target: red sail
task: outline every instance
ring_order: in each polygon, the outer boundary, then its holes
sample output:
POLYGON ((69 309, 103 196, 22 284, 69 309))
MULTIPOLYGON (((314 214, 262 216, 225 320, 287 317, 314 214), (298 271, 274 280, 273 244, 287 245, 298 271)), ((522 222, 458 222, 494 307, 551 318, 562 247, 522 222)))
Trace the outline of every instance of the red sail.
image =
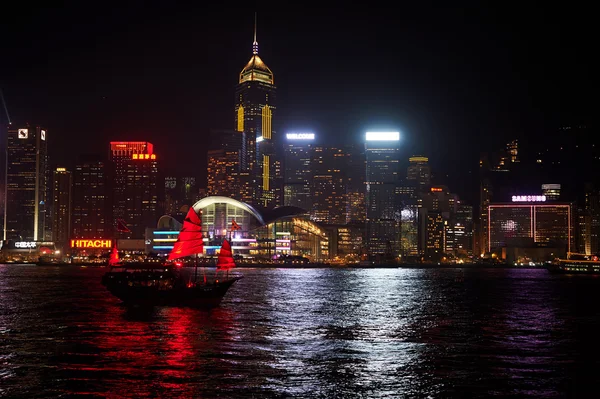
POLYGON ((235 267, 235 263, 232 256, 232 252, 231 247, 228 240, 226 238, 222 245, 220 250, 217 264, 217 268, 222 270, 225 269, 230 269, 235 267))
POLYGON ((190 207, 189 211, 184 220, 182 229, 179 234, 178 239, 170 253, 168 259, 171 260, 187 256, 198 254, 203 252, 203 238, 202 234, 201 221, 198 215, 194 209, 190 207))
POLYGON ((112 250, 109 260, 109 266, 115 266, 119 264, 119 258, 118 251, 116 245, 115 245, 112 250))

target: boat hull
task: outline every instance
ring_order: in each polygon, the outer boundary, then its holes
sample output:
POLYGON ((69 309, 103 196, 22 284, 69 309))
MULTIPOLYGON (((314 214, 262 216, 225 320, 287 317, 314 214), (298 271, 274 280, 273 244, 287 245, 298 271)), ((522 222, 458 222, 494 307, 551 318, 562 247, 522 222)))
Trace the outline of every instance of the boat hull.
POLYGON ((127 280, 116 279, 112 280, 108 274, 103 279, 103 283, 111 294, 120 299, 125 305, 132 306, 165 306, 207 308, 218 306, 230 288, 240 277, 235 277, 204 284, 176 285, 167 289, 159 285, 153 286, 133 286, 129 285, 127 280))
POLYGON ((569 261, 567 260, 548 266, 548 271, 552 273, 563 274, 589 274, 600 275, 600 262, 596 262, 584 261, 586 262, 569 261))

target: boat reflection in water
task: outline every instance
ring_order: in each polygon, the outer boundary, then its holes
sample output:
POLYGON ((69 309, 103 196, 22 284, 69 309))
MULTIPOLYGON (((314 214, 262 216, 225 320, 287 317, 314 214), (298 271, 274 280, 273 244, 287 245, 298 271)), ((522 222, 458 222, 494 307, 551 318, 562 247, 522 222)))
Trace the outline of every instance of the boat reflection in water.
POLYGON ((229 289, 241 276, 229 276, 229 269, 236 267, 229 242, 226 238, 221 248, 218 259, 216 272, 209 280, 203 268, 202 279, 198 280, 198 260, 197 255, 203 252, 203 238, 200 218, 192 206, 183 222, 183 227, 166 263, 162 264, 141 262, 137 263, 121 263, 118 259, 118 253, 114 247, 109 263, 111 270, 103 276, 102 283, 114 295, 128 305, 141 306, 177 306, 200 307, 213 307, 218 305, 229 289), (186 279, 181 270, 181 263, 174 261, 187 256, 194 256, 196 260, 194 276, 186 279), (219 271, 226 274, 219 278, 219 271))

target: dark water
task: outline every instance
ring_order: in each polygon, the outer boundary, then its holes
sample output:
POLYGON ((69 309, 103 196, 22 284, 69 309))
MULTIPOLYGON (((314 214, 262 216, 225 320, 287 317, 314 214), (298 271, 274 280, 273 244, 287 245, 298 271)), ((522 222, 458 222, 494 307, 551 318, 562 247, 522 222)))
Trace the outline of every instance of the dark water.
POLYGON ((91 397, 264 398, 292 397, 323 398, 440 397, 561 397, 570 396, 595 397, 600 368, 600 279, 587 276, 553 276, 544 270, 376 269, 339 270, 335 269, 242 269, 243 278, 230 290, 221 307, 210 312, 186 309, 158 308, 149 313, 129 312, 98 283, 104 270, 92 268, 0 265, 0 397, 91 397))

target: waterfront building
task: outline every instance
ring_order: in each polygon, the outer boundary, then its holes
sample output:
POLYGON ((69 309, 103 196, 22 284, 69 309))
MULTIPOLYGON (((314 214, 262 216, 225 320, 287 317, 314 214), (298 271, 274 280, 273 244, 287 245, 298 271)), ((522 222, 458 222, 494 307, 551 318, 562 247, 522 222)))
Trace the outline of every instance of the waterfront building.
MULTIPOLYGON (((193 206, 201 217, 205 245, 203 254, 208 257, 215 256, 225 237, 231 240, 234 254, 244 259, 270 262, 289 257, 301 257, 311 261, 322 261, 329 258, 329 236, 326 230, 302 214, 297 214, 297 209, 289 207, 282 207, 261 212, 251 205, 228 197, 210 196, 197 201, 193 206), (240 229, 232 230, 234 220, 240 229)), ((146 252, 153 252, 164 256, 171 250, 181 229, 183 218, 166 214, 160 218, 157 227, 147 230, 147 243, 146 252)))
POLYGON ((330 224, 345 224, 347 221, 347 179, 348 153, 340 148, 319 146, 314 148, 311 159, 312 173, 310 181, 310 193, 312 201, 312 206, 310 212, 311 220, 321 223, 330 224))
POLYGON ((44 241, 50 228, 49 221, 51 215, 47 212, 49 179, 48 158, 47 148, 48 136, 47 130, 39 126, 26 124, 18 126, 10 126, 7 131, 6 158, 4 232, 4 240, 27 241, 44 241))
POLYGON ((562 203, 558 202, 546 203, 543 196, 515 196, 513 203, 492 203, 488 208, 488 252, 496 252, 506 247, 519 247, 544 246, 555 249, 555 256, 564 256, 574 248, 574 236, 573 232, 574 224, 572 203, 562 203))
POLYGON ((284 205, 302 208, 308 212, 312 209, 311 186, 312 168, 311 159, 314 147, 314 141, 315 137, 314 133, 287 133, 284 148, 284 205))
POLYGON ((64 249, 71 238, 72 195, 72 173, 65 168, 59 167, 53 173, 53 199, 52 204, 53 214, 52 221, 53 225, 52 230, 52 240, 56 246, 64 249))
POLYGON ((258 44, 256 38, 256 25, 255 28, 252 55, 249 61, 240 73, 239 80, 235 93, 235 129, 242 134, 242 148, 240 160, 240 171, 248 173, 249 185, 252 189, 252 203, 261 207, 270 208, 281 205, 283 201, 283 182, 282 177, 283 171, 277 148, 279 143, 274 123, 276 111, 276 89, 273 73, 258 55, 258 44))
POLYGON ((92 239, 109 237, 112 231, 110 228, 108 200, 107 195, 107 177, 106 162, 100 158, 94 157, 83 157, 78 160, 73 173, 73 209, 71 218, 72 224, 72 238, 79 238, 92 239))
POLYGON ((112 192, 113 196, 113 221, 121 238, 143 239, 146 227, 154 226, 157 219, 158 193, 158 164, 156 155, 152 144, 148 142, 121 142, 110 142, 110 155, 112 192))
POLYGON ((396 190, 399 180, 399 132, 367 132, 365 137, 366 181, 366 239, 369 253, 373 255, 383 255, 394 256, 398 255, 400 247, 400 211, 396 190))

